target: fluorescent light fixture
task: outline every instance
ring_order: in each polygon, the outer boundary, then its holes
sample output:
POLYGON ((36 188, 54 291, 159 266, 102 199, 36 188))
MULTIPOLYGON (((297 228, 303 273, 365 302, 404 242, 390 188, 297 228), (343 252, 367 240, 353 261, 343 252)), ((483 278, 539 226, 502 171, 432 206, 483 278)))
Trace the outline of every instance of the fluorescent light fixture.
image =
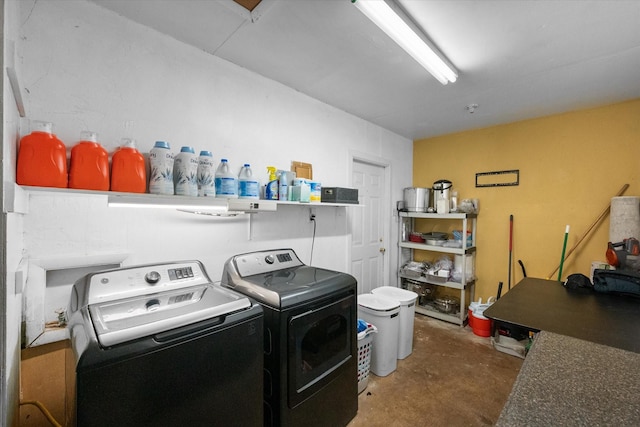
POLYGON ((203 198, 179 196, 168 196, 146 194, 137 196, 133 194, 114 194, 108 196, 108 207, 142 208, 186 209, 191 210, 215 212, 228 212, 227 199, 203 198))
POLYGON ((421 65, 443 84, 456 81, 458 77, 456 71, 449 66, 395 11, 383 0, 351 0, 359 10, 380 28, 421 65))
POLYGON ((124 193, 108 194, 108 207, 115 207, 138 208, 155 208, 174 209, 205 214, 236 213, 277 211, 277 205, 276 201, 245 199, 232 199, 222 198, 177 196, 146 194, 124 193))

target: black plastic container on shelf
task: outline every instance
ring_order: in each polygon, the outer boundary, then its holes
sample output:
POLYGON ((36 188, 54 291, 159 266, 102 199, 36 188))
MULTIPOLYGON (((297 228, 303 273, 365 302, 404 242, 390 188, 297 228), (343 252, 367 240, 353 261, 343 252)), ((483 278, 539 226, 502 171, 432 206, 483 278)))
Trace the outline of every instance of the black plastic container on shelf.
POLYGON ((343 203, 358 204, 358 189, 347 188, 337 187, 322 187, 321 192, 321 202, 334 203, 343 203))

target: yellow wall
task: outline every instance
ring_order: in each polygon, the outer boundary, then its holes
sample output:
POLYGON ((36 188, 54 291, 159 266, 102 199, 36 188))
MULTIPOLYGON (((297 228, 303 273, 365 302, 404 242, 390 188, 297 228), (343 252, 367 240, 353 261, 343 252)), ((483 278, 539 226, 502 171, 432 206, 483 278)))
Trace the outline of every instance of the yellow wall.
MULTIPOLYGON (((509 216, 513 214, 512 288, 524 276, 516 260, 523 260, 528 277, 547 278, 560 262, 566 224, 570 225, 567 252, 575 245, 624 184, 630 185, 625 195, 640 196, 640 99, 618 104, 420 140, 414 142, 414 187, 430 187, 438 178, 453 181, 453 189, 458 191, 460 199, 479 198, 479 206, 476 263, 476 299, 495 295, 500 281, 504 282, 503 294, 507 291, 509 262, 509 216), (519 186, 475 188, 475 173, 513 169, 521 171, 519 186)), ((590 275, 591 261, 604 261, 609 235, 609 215, 586 237, 564 264, 562 279, 573 273, 590 275)))

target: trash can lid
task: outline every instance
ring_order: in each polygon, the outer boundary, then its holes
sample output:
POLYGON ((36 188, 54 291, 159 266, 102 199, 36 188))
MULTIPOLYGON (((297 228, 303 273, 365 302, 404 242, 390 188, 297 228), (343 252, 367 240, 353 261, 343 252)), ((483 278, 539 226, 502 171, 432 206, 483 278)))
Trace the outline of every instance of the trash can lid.
POLYGON ((357 297, 358 305, 377 311, 388 311, 399 310, 400 305, 398 301, 381 295, 367 294, 362 294, 357 297))
POLYGON ((410 304, 416 300, 419 294, 408 290, 390 286, 384 286, 373 289, 371 292, 376 295, 380 295, 397 300, 399 302, 404 305, 410 304))

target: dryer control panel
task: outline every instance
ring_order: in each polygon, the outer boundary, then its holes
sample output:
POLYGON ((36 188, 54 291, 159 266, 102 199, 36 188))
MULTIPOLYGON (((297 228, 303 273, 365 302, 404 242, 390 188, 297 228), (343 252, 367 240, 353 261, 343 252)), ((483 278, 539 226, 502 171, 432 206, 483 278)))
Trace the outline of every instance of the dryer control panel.
POLYGON ((262 274, 293 267, 305 265, 300 260, 292 249, 280 249, 278 250, 260 251, 238 255, 233 258, 233 263, 240 277, 246 277, 258 274, 262 274))

